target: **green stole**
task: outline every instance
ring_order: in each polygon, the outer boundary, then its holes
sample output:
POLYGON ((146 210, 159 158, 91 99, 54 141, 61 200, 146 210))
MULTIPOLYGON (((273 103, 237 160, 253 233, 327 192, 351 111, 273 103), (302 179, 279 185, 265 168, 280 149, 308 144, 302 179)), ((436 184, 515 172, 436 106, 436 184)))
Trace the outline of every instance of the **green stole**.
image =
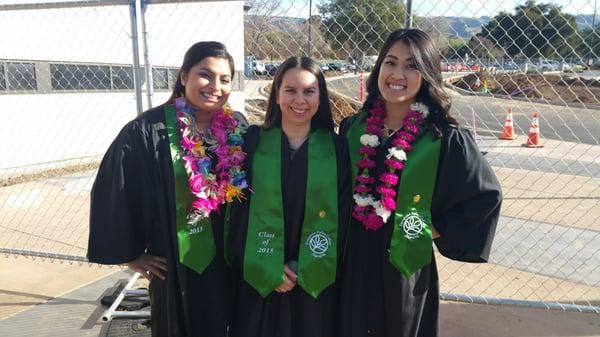
MULTIPOLYGON (((281 160, 281 140, 283 135, 281 129, 274 128, 269 130, 261 130, 259 142, 253 158, 251 184, 254 192, 250 199, 249 214, 243 268, 243 278, 264 298, 284 282, 284 215, 282 195, 281 160)), ((314 298, 335 281, 337 264, 338 199, 336 154, 331 132, 323 130, 312 130, 308 140, 308 164, 307 185, 304 218, 298 258, 298 284, 314 298)))
MULTIPOLYGON (((431 263, 432 253, 432 228, 430 208, 436 180, 441 143, 440 139, 434 139, 433 134, 426 128, 421 125, 421 132, 416 140, 412 145, 412 150, 407 153, 407 159, 404 163, 404 168, 401 172, 400 184, 396 202, 396 208, 393 215, 394 225, 390 245, 390 263, 407 278, 423 267, 431 263)), ((361 158, 359 151, 361 146, 359 138, 365 133, 365 113, 361 112, 349 130, 347 135, 351 157, 353 180, 358 172, 357 163, 361 158)))
POLYGON ((180 147, 181 136, 179 128, 176 122, 176 112, 173 106, 165 105, 165 118, 173 167, 176 210, 176 223, 179 259, 180 263, 201 274, 215 257, 216 253, 212 224, 210 218, 201 220, 197 223, 192 225, 188 223, 188 213, 193 197, 188 184, 188 176, 181 158, 181 145, 180 147))

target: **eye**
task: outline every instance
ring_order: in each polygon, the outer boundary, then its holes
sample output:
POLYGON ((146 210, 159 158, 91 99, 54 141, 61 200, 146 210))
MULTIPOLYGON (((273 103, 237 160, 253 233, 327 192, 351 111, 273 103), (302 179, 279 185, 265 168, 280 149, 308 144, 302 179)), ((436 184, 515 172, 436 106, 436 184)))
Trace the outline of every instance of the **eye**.
POLYGON ((392 60, 389 59, 385 61, 384 64, 389 65, 393 65, 391 66, 395 65, 395 62, 392 60))
POLYGON ((226 78, 222 78, 221 81, 221 83, 226 85, 231 83, 231 79, 227 77, 226 78))
POLYGON ((202 78, 209 79, 209 81, 212 77, 210 73, 206 72, 201 72, 197 74, 200 75, 198 76, 202 78))
POLYGON ((306 91, 305 89, 305 94, 310 95, 314 94, 316 91, 315 89, 307 89, 306 91))
POLYGON ((409 64, 405 66, 407 67, 405 68, 410 69, 417 69, 416 64, 412 63, 409 64))

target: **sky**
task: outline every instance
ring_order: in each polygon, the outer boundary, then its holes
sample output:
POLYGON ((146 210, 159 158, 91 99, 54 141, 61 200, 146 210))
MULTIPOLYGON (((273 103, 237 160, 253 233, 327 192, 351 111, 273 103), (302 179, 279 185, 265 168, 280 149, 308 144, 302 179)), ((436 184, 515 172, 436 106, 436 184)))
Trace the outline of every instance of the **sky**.
MULTIPOLYGON (((465 16, 469 17, 490 16, 494 16, 503 10, 511 13, 517 5, 524 4, 526 1, 512 0, 495 1, 475 0, 459 0, 455 1, 433 0, 413 0, 413 12, 420 16, 465 16)), ((572 14, 593 14, 594 8, 595 0, 550 0, 546 1, 537 1, 537 3, 552 3, 563 7, 563 11, 572 14)), ((600 6, 600 1, 596 1, 600 6)))
MULTIPOLYGON (((501 1, 489 0, 412 0, 414 13, 419 16, 460 16, 469 17, 492 16, 496 15, 502 10, 511 12, 518 4, 523 4, 526 0, 505 0, 501 1)), ((537 3, 553 3, 557 5, 562 6, 564 11, 571 14, 594 14, 594 5, 600 6, 600 0, 538 0, 537 3)), ((266 1, 273 1, 280 2, 280 13, 285 16, 308 17, 309 12, 308 8, 309 0, 256 0, 256 4, 266 1)), ((48 3, 53 2, 62 2, 67 0, 0 0, 0 5, 7 4, 37 3, 42 2, 48 3)), ((316 6, 328 0, 312 0, 314 15, 316 11, 316 6)), ((246 2, 253 2, 252 0, 246 2)))
MULTIPOLYGON (((525 0, 505 0, 501 1, 489 0, 412 0, 413 12, 419 16, 462 16, 469 17, 492 16, 497 15, 501 10, 512 12, 517 5, 525 3, 525 0)), ((537 3, 553 3, 563 7, 563 11, 572 14, 593 14, 595 2, 600 6, 600 0, 538 0, 537 3)), ((309 0, 257 0, 256 3, 267 1, 277 1, 281 2, 282 12, 294 13, 290 16, 295 16, 308 17, 308 6, 309 0)), ((317 5, 321 4, 328 0, 312 0, 314 13, 317 5)))

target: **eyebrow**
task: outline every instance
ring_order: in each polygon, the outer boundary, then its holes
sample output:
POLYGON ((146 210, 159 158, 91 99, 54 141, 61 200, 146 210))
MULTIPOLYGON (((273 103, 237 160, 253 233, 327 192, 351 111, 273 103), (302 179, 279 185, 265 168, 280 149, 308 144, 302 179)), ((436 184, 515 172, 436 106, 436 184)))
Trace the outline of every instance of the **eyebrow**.
MULTIPOLYGON (((384 58, 391 58, 395 60, 396 60, 400 59, 398 57, 394 55, 389 54, 384 58)), ((405 61, 413 62, 414 61, 413 57, 407 57, 405 61)))
MULTIPOLYGON (((214 76, 215 74, 214 72, 207 68, 200 68, 201 72, 203 69, 203 71, 207 71, 208 72, 212 75, 214 76)), ((227 77, 231 77, 232 76, 228 74, 224 74, 220 76, 224 77, 223 76, 227 77)))
MULTIPOLYGON (((296 87, 294 86, 287 85, 282 88, 286 89, 288 88, 292 89, 296 89, 296 87)), ((304 88, 305 89, 315 89, 316 91, 317 87, 318 86, 312 86, 304 88)))

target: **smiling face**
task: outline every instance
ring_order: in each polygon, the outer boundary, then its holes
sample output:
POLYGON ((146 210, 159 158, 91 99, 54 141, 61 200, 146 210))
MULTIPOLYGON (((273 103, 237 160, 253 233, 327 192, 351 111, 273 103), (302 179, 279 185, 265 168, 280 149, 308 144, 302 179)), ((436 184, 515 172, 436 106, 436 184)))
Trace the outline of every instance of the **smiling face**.
POLYGON ((416 67, 409 47, 404 41, 398 41, 391 46, 382 63, 378 78, 378 88, 381 94, 382 98, 386 101, 386 105, 403 105, 413 103, 422 85, 422 74, 416 67))
POLYGON ((222 58, 212 57, 207 57, 202 60, 191 68, 186 74, 182 74, 180 79, 185 88, 185 96, 189 103, 197 109, 199 113, 203 113, 210 114, 216 110, 221 108, 227 101, 232 89, 232 72, 228 60, 222 58))
POLYGON ((319 104, 319 86, 317 77, 309 71, 299 68, 290 68, 283 76, 282 81, 277 93, 277 103, 280 107, 282 115, 282 125, 293 127, 303 127, 310 126, 311 120, 318 110, 319 104))

